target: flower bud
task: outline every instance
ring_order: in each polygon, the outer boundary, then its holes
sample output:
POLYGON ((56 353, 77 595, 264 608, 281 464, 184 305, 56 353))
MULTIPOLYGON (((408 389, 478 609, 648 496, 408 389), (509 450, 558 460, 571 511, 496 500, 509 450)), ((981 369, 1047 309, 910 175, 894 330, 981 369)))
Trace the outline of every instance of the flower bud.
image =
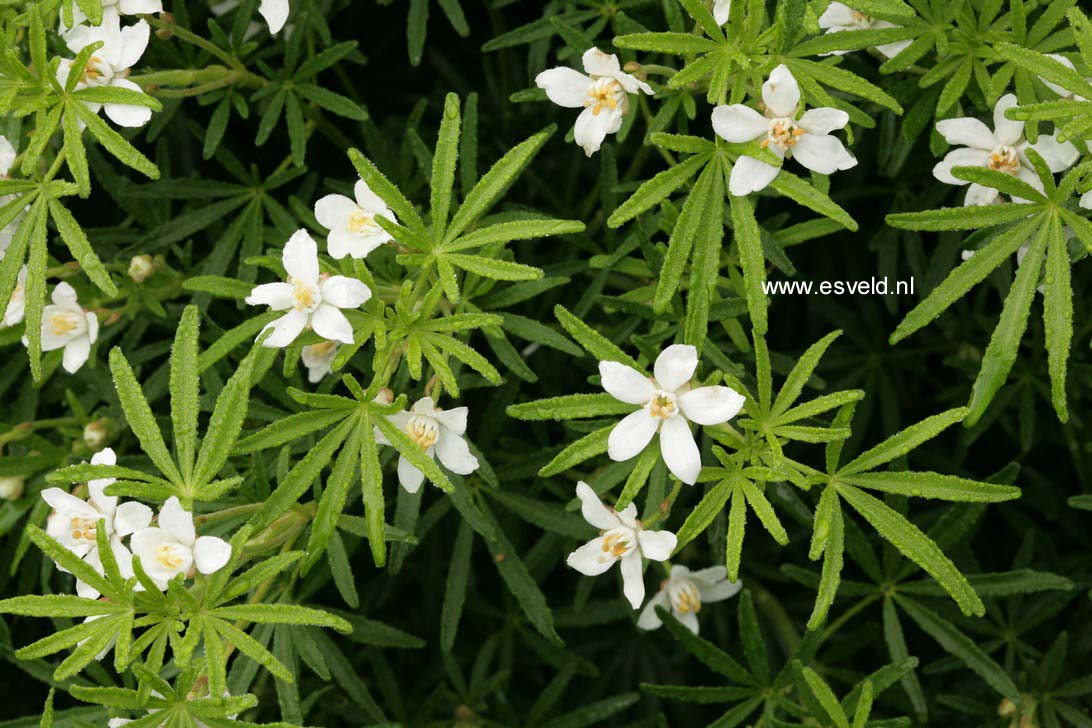
POLYGON ((129 276, 138 284, 142 283, 149 278, 155 273, 156 267, 154 260, 149 254, 143 254, 132 257, 128 271, 129 276))
POLYGON ((386 405, 391 404, 394 400, 394 393, 390 388, 382 387, 378 392, 375 398, 375 402, 386 405))
POLYGON ((158 39, 166 41, 173 37, 174 32, 172 27, 175 23, 175 18, 172 13, 164 11, 159 14, 160 20, 168 26, 156 29, 155 34, 158 39))
POLYGON ((102 448, 108 441, 110 433, 110 420, 107 418, 100 418, 89 423, 84 427, 83 434, 83 440, 89 449, 96 452, 102 448))
POLYGON ((21 497, 24 491, 25 478, 14 476, 8 476, 4 477, 0 477, 0 500, 14 501, 21 497))

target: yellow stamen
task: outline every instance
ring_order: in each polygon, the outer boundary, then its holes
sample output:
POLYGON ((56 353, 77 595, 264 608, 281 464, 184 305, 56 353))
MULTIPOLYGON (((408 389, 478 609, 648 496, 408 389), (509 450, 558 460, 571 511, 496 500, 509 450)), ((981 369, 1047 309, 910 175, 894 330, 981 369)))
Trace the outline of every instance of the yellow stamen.
POLYGON ((170 569, 177 569, 181 567, 183 560, 181 556, 171 544, 160 544, 156 549, 154 557, 157 562, 165 568, 170 569))
POLYGON ((70 522, 71 532, 71 537, 75 540, 79 540, 96 541, 97 535, 97 520, 93 520, 81 517, 73 517, 70 522))
POLYGON ((405 431, 410 437, 422 450, 426 450, 434 445, 438 439, 438 425, 432 418, 421 416, 413 416, 406 422, 405 431))

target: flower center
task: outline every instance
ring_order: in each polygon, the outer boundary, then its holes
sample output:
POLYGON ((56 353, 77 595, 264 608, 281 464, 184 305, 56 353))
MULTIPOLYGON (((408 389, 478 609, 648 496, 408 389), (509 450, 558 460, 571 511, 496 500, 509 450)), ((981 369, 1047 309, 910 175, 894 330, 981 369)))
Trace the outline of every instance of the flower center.
POLYGON ((311 352, 315 355, 321 357, 327 357, 331 355, 336 347, 336 342, 327 340, 310 346, 311 352))
POLYGON ((690 581, 686 580, 669 589, 669 595, 673 609, 677 612, 682 614, 689 613, 698 613, 701 609, 701 602, 700 593, 696 586, 690 581))
POLYGON ((437 442, 439 434, 437 422, 430 417, 419 415, 414 415, 406 422, 405 431, 410 437, 422 450, 426 450, 431 447, 437 442))
POLYGON ((81 319, 76 313, 66 311, 52 314, 49 318, 49 323, 52 333, 57 336, 63 336, 71 333, 77 330, 80 326, 81 319))
POLYGON ((760 147, 767 148, 771 143, 783 150, 795 146, 799 137, 805 134, 805 130, 797 125, 793 119, 786 117, 777 117, 769 121, 767 138, 761 142, 760 147))
POLYGON ((609 531, 605 534, 602 546, 603 553, 598 557, 600 564, 612 558, 621 558, 630 552, 635 548, 636 534, 632 529, 625 527, 619 527, 609 531))
POLYGON ((71 532, 71 536, 73 540, 83 540, 95 542, 97 538, 97 522, 99 521, 77 516, 72 518, 70 522, 71 532))
POLYGON ((348 223, 348 228, 349 232, 356 235, 365 234, 370 234, 376 231, 378 227, 375 221, 375 216, 359 208, 349 216, 348 223))
POLYGON ((612 111, 621 106, 624 112, 627 98, 625 93, 618 81, 612 78, 602 78, 595 81, 588 89, 584 104, 585 108, 591 108, 594 115, 598 116, 605 108, 612 111))
POLYGON ((107 79, 113 75, 110 67, 100 56, 91 56, 83 69, 80 81, 86 84, 94 84, 107 79))
POLYGON ((1013 147, 1006 145, 1000 145, 993 150, 990 155, 988 161, 988 167, 993 170, 1000 171, 1014 176, 1020 168, 1020 163, 1018 155, 1016 151, 1013 147))
POLYGON ((161 565, 164 569, 176 570, 180 568, 184 561, 183 557, 178 548, 175 544, 164 543, 159 545, 155 551, 154 557, 157 563, 161 565))
POLYGON ((678 411, 677 399, 675 394, 661 390, 654 393, 648 404, 650 415, 654 418, 666 420, 676 415, 678 411))
POLYGON ((317 286, 306 282, 293 279, 290 277, 289 282, 293 287, 293 298, 295 302, 294 308, 299 311, 310 312, 316 308, 321 301, 321 298, 317 286))
POLYGON ((872 29, 873 19, 870 15, 855 10, 851 12, 852 21, 855 26, 860 29, 872 29))

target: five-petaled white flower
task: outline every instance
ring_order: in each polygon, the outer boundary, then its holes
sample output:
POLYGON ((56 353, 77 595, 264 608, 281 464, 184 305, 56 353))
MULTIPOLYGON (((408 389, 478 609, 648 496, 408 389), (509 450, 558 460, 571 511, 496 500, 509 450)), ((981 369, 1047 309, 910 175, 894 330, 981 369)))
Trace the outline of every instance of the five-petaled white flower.
POLYGON ((657 607, 668 608, 678 620, 695 634, 699 632, 698 614, 704 603, 711 603, 727 599, 738 593, 742 587, 742 582, 727 581, 727 569, 723 566, 716 566, 692 572, 686 566, 672 565, 668 579, 662 582, 659 590, 642 611, 637 622, 639 629, 654 630, 662 626, 662 621, 656 611, 657 607))
MULTIPOLYGON (((131 15, 161 13, 163 12, 162 0, 101 0, 104 15, 110 13, 116 13, 120 15, 131 15)), ((72 3, 73 27, 90 22, 87 17, 77 3, 72 3)), ((64 13, 61 12, 61 31, 66 33, 69 29, 64 22, 64 13)))
POLYGON ((178 574, 182 574, 187 578, 192 577, 195 571, 211 575, 227 564, 231 557, 232 546, 222 539, 212 536, 197 537, 192 513, 183 509, 177 497, 172 495, 160 509, 156 526, 145 528, 132 535, 131 546, 133 554, 140 559, 141 565, 149 577, 161 590, 165 590, 169 581, 178 574))
POLYGON ((584 74, 568 67, 557 67, 539 73, 535 80, 536 85, 545 91, 549 99, 560 106, 568 108, 583 108, 574 127, 575 141, 589 157, 599 150, 606 135, 618 132, 629 107, 629 94, 641 92, 651 95, 654 91, 648 84, 623 71, 616 55, 604 53, 594 47, 585 52, 582 58, 584 74))
MULTIPOLYGON (((90 58, 75 88, 80 89, 92 86, 105 86, 123 88, 142 93, 142 89, 127 77, 132 66, 141 58, 149 42, 150 29, 145 20, 122 28, 116 8, 105 8, 102 23, 98 26, 79 25, 71 29, 65 36, 65 41, 71 51, 77 54, 87 46, 100 40, 103 44, 90 58)), ((85 105, 95 113, 101 108, 114 123, 126 127, 141 127, 149 121, 152 113, 150 108, 140 105, 109 103, 105 104, 86 101, 85 105)), ((57 69, 58 80, 62 85, 66 83, 74 61, 62 60, 57 69)))
POLYGON ((365 284, 354 278, 337 275, 320 274, 316 243, 305 230, 300 230, 293 234, 284 247, 282 259, 287 275, 287 281, 256 286, 245 300, 249 305, 267 305, 275 311, 288 311, 285 315, 267 325, 262 332, 272 328, 272 332, 262 345, 269 348, 284 348, 309 326, 323 338, 347 344, 353 344, 353 330, 349 321, 339 309, 357 309, 371 298, 371 291, 365 284))
MULTIPOLYGON (((819 27, 828 33, 833 33, 854 30, 875 30, 899 27, 887 21, 877 19, 860 11, 855 10, 840 2, 831 2, 818 20, 819 27)), ((911 44, 909 39, 876 46, 876 50, 888 58, 892 58, 911 44)), ((848 51, 834 51, 831 55, 842 55, 848 51)))
POLYGON ((677 545, 676 535, 667 531, 645 531, 637 517, 636 505, 631 503, 620 512, 605 506, 590 486, 581 481, 577 483, 576 493, 581 502, 582 515, 587 522, 600 530, 600 535, 569 554, 565 563, 586 576, 595 576, 606 572, 616 562, 620 562, 623 581, 623 593, 634 609, 638 609, 644 600, 645 588, 642 570, 644 558, 656 561, 666 561, 677 545))
POLYGON ((339 345, 336 341, 324 341, 312 345, 304 346, 301 351, 301 359, 308 371, 308 381, 313 384, 317 383, 326 375, 332 373, 332 363, 339 345))
MULTIPOLYGON (((95 313, 86 311, 79 306, 75 290, 66 282, 61 282, 54 289, 51 295, 52 304, 44 307, 41 325, 41 346, 43 353, 63 348, 62 366, 67 373, 77 372, 89 358, 91 346, 97 339, 99 328, 98 318, 95 313)), ((30 344, 25 334, 22 339, 25 346, 30 344)))
MULTIPOLYGON (((1026 155, 1026 150, 1031 147, 1043 158, 1051 172, 1060 172, 1072 165, 1080 154, 1070 142, 1058 142, 1056 136, 1041 134, 1037 143, 1030 146, 1023 136, 1024 122, 1007 119, 1004 112, 1018 105, 1014 94, 1006 94, 999 99, 994 109, 994 130, 990 130, 982 121, 969 117, 948 119, 937 122, 936 128, 949 144, 956 146, 933 169, 934 177, 944 183, 955 185, 968 185, 967 181, 954 177, 951 170, 955 167, 983 167, 1015 176, 1041 192, 1044 187, 1026 155)), ((998 202, 1001 194, 997 189, 971 182, 964 205, 986 205, 998 202)))
POLYGON ((713 11, 714 18, 718 25, 724 26, 729 20, 731 5, 731 0, 714 0, 713 11))
POLYGON ((691 389, 690 383, 698 364, 697 350, 692 345, 677 345, 668 346, 657 358, 654 365, 654 378, 650 379, 629 366, 614 361, 601 361, 599 367, 603 388, 617 400, 642 407, 621 420, 612 430, 608 439, 608 455, 615 461, 627 460, 639 454, 659 431, 661 455, 668 469, 686 484, 695 484, 701 468, 700 452, 688 424, 714 425, 726 422, 736 415, 744 404, 744 397, 726 386, 710 386, 691 389))
MULTIPOLYGON (((712 110, 713 130, 728 142, 743 143, 761 139, 761 145, 783 159, 794 158, 809 170, 823 174, 853 168, 857 163, 856 159, 830 131, 845 128, 849 118, 846 112, 832 108, 816 108, 807 111, 797 118, 801 97, 798 83, 786 66, 780 65, 772 71, 762 88, 765 115, 743 104, 721 105, 712 110)), ((749 156, 741 156, 734 165, 729 180, 729 190, 733 196, 742 196, 764 189, 779 173, 781 169, 749 156)))
POLYGON ((381 227, 375 217, 380 216, 397 223, 397 218, 384 202, 369 187, 363 180, 358 180, 354 187, 355 200, 340 194, 333 194, 322 197, 315 203, 314 212, 318 222, 330 231, 327 238, 328 252, 334 259, 341 259, 347 256, 358 259, 363 258, 379 246, 392 240, 391 235, 381 227))
MULTIPOLYGON (((134 501, 118 504, 118 497, 104 494, 106 487, 116 482, 112 477, 88 481, 89 498, 84 500, 56 487, 43 490, 41 495, 53 510, 47 522, 47 533, 69 550, 85 561, 101 574, 104 572, 97 544, 97 534, 100 524, 105 528, 107 540, 123 577, 133 577, 130 552, 122 543, 121 539, 147 527, 152 519, 152 511, 148 506, 134 501)), ((112 449, 107 448, 92 456, 91 465, 116 465, 116 456, 112 449)), ((93 599, 101 595, 96 589, 77 579, 75 588, 80 596, 93 599)))
MULTIPOLYGON (((443 466, 454 473, 465 475, 472 473, 480 466, 478 460, 470 451, 465 438, 468 408, 461 407, 445 410, 436 407, 431 397, 424 397, 416 402, 409 411, 402 411, 389 415, 388 419, 408 436, 428 457, 438 459, 443 466)), ((399 482, 408 493, 416 493, 424 480, 424 474, 400 454, 397 467, 399 482)), ((375 433, 377 443, 381 445, 391 445, 390 441, 376 428, 375 433)))

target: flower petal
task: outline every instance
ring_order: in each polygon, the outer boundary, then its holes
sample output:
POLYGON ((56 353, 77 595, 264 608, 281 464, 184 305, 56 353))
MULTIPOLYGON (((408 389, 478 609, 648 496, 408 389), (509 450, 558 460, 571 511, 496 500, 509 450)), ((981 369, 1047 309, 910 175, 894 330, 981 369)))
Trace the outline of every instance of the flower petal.
POLYGON ((51 301, 55 305, 70 311, 83 313, 83 309, 79 306, 76 292, 68 282, 60 282, 53 290, 51 294, 51 301))
POLYGON ((283 28, 287 20, 290 8, 288 0, 261 0, 258 10, 267 23, 271 34, 276 34, 283 28))
MULTIPOLYGON (((150 28, 147 22, 141 20, 136 23, 121 28, 120 33, 121 43, 117 59, 113 63, 115 71, 123 71, 130 68, 138 62, 147 48, 150 38, 150 28)), ((129 82, 134 87, 139 90, 135 83, 129 82)))
POLYGON ((311 315, 310 322, 315 332, 326 339, 336 341, 350 345, 354 343, 354 334, 353 329, 349 321, 339 309, 327 303, 319 305, 311 315))
POLYGON ((329 194, 316 201, 314 208, 315 216, 320 225, 331 230, 347 227, 349 217, 358 209, 357 203, 344 195, 336 194, 329 194))
POLYGON ((969 182, 954 177, 951 172, 953 167, 964 166, 972 166, 983 167, 987 166, 989 155, 988 151, 972 148, 958 148, 949 152, 942 161, 936 164, 933 169, 933 174, 936 179, 947 184, 964 186, 969 182))
POLYGON ((317 255, 317 245, 313 239, 306 230, 300 229, 293 234, 285 245, 282 256, 282 260, 288 275, 305 283, 316 283, 319 276, 319 267, 317 255))
POLYGON ((617 559, 603 548, 604 537, 600 536, 586 543, 569 554, 566 560, 568 566, 585 575, 590 576, 600 575, 610 569, 617 559))
POLYGON ((831 135, 809 133, 800 136, 793 150, 793 157, 805 167, 820 174, 831 174, 836 171, 849 169, 857 165, 857 160, 843 145, 839 139, 831 135))
POLYGON ((678 402, 681 412, 689 421, 702 425, 714 425, 726 422, 734 417, 742 408, 745 401, 744 397, 730 388, 722 386, 709 386, 695 389, 684 393, 678 397, 678 402))
MULTIPOLYGON (((151 120, 152 110, 148 107, 132 104, 116 104, 108 103, 103 105, 103 109, 108 118, 119 126, 130 128, 138 128, 143 126, 151 120)), ((109 86, 127 88, 138 91, 142 90, 136 84, 126 79, 114 79, 109 86)))
POLYGON ((613 428, 608 438, 608 456, 615 461, 625 461, 639 454, 648 444, 656 432, 659 421, 651 416, 646 409, 640 409, 626 416, 613 428))
POLYGON ((621 68, 619 60, 616 55, 602 52, 597 47, 593 47, 584 52, 582 59, 583 67, 586 73, 591 76, 613 76, 621 73, 621 68))
POLYGON ((117 536, 124 537, 135 533, 146 528, 150 525, 153 514, 152 509, 145 504, 133 501, 128 501, 117 507, 114 519, 114 528, 117 536))
POLYGON ((372 294, 368 286, 358 279, 345 276, 335 275, 322 282, 320 286, 320 291, 323 301, 340 309, 357 309, 370 299, 372 294))
POLYGON ((605 391, 618 400, 629 404, 642 405, 648 402, 656 391, 655 387, 649 379, 632 368, 618 362, 608 361, 600 361, 599 368, 602 385, 605 391))
POLYGON ((589 524, 600 530, 608 530, 618 527, 620 523, 618 516, 613 510, 604 505, 599 497, 591 487, 583 481, 579 481, 576 487, 576 494, 581 503, 581 511, 584 518, 589 524))
POLYGON ((588 89, 592 82, 590 78, 573 69, 565 67, 557 67, 540 72, 535 79, 536 85, 545 91, 548 98, 557 105, 568 108, 583 108, 588 89))
POLYGON ((475 471, 479 466, 479 461, 470 451, 467 443, 464 438, 449 431, 442 431, 435 445, 436 456, 444 467, 460 475, 466 475, 475 471))
POLYGON ((282 282, 276 282, 256 286, 246 298, 245 302, 250 305, 268 305, 274 310, 285 310, 294 307, 293 288, 290 284, 282 282))
POLYGON ((622 557, 620 564, 623 582, 623 592, 633 609, 638 609, 644 600, 645 592, 645 587, 642 568, 643 564, 639 550, 634 550, 622 557))
POLYGON ((688 611, 686 612, 675 612, 675 617, 688 629, 695 635, 699 633, 699 623, 697 615, 694 611, 688 611))
POLYGON ((853 11, 847 6, 840 2, 831 2, 818 20, 819 29, 828 30, 834 29, 841 30, 848 29, 854 25, 853 11))
POLYGON ((574 129, 574 139, 577 144, 584 149, 586 156, 590 157, 599 150, 607 134, 616 132, 621 127, 622 115, 620 108, 602 111, 597 115, 593 107, 585 108, 578 117, 574 129))
POLYGON ((456 435, 461 435, 465 434, 467 427, 468 407, 457 407, 449 410, 433 409, 432 416, 438 420, 443 426, 456 435))
POLYGON ((691 485, 695 483, 701 469, 701 462, 699 450, 685 418, 681 417, 674 417, 664 421, 660 431, 660 442, 661 454, 665 463, 670 471, 683 482, 691 485))
POLYGON ((783 64, 776 67, 762 87, 762 97, 766 106, 775 117, 793 117, 800 101, 800 90, 798 84, 792 74, 786 66, 783 64))
POLYGON ((263 348, 284 348, 294 341, 305 328, 310 317, 301 311, 289 310, 285 315, 272 322, 263 328, 262 332, 272 329, 272 333, 263 341, 263 348))
POLYGON ((703 602, 715 602, 727 599, 735 595, 741 590, 743 585, 741 581, 730 582, 725 578, 714 581, 701 581, 694 579, 695 583, 698 587, 701 598, 703 602))
POLYGON ((690 381, 694 374, 698 363, 697 350, 693 345, 676 344, 668 347, 658 356, 654 364, 654 374, 656 382, 664 391, 674 392, 690 381))
POLYGON ((160 510, 158 520, 158 526, 181 543, 192 547, 196 539, 194 524, 192 513, 182 508, 179 499, 175 496, 171 496, 163 505, 160 510))
POLYGON ((981 121, 974 118, 965 117, 941 120, 936 123, 936 131, 951 145, 956 145, 991 151, 996 147, 996 142, 992 131, 981 121))
POLYGON ((807 110, 799 119, 798 125, 810 134, 823 135, 828 134, 832 131, 842 129, 849 123, 849 116, 847 112, 834 108, 825 107, 807 110))
POLYGON ((230 560, 232 553, 232 548, 229 543, 220 538, 212 536, 203 536, 196 539, 194 546, 194 562, 198 571, 203 574, 212 574, 225 566, 230 560))
POLYGON ((1005 111, 1018 105, 1017 97, 1012 93, 1002 96, 994 107, 994 136, 997 143, 1014 146, 1020 142, 1024 131, 1024 121, 1009 120, 1005 116, 1005 111))
POLYGON ((64 347, 62 359, 62 366, 64 370, 70 374, 77 372, 89 358, 91 346, 90 340, 85 337, 80 337, 69 341, 64 347))
POLYGON ((731 0, 715 0, 713 10, 714 19, 717 24, 723 26, 728 22, 730 14, 731 4, 731 0))
POLYGON ((393 222, 397 222, 397 218, 384 201, 378 195, 373 192, 364 180, 358 179, 354 185, 354 196, 358 205, 364 210, 374 214, 380 214, 393 222))
POLYGON ((771 165, 749 156, 742 156, 734 163, 729 180, 729 191, 734 196, 745 196, 751 193, 764 189, 770 184, 780 171, 780 167, 771 165))
POLYGON ((677 545, 677 538, 675 534, 668 531, 651 531, 641 530, 637 532, 637 537, 643 557, 655 561, 667 561, 677 545))
POLYGON ((407 460, 405 457, 400 455, 398 460, 397 471, 399 481, 402 486, 407 492, 412 494, 418 491, 424 479, 424 474, 407 460))
POLYGON ((1000 193, 996 189, 973 183, 969 187, 964 202, 964 206, 976 206, 991 205, 997 203, 1000 197, 1000 193))
POLYGON ((656 611, 656 607, 661 607, 668 608, 669 602, 669 597, 666 590, 661 588, 646 605, 639 615, 637 622, 637 628, 648 631, 656 630, 662 626, 662 621, 656 611))
POLYGON ((1078 149, 1070 142, 1059 142, 1055 134, 1050 135, 1040 134, 1037 142, 1029 146, 1042 156, 1052 173, 1058 173, 1064 171, 1073 165, 1081 155, 1078 149))
POLYGON ((715 133, 727 141, 734 143, 744 143, 766 135, 769 128, 769 121, 760 113, 756 110, 743 104, 719 105, 713 111, 711 117, 712 125, 715 133))

